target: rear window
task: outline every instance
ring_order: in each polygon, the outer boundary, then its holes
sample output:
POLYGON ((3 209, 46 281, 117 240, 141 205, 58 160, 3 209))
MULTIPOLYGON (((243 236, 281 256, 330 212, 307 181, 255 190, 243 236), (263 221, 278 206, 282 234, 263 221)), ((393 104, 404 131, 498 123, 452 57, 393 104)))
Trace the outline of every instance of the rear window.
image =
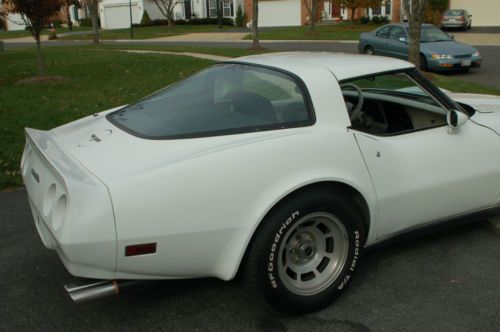
POLYGON ((108 119, 117 126, 137 136, 156 139, 183 138, 209 136, 277 129, 309 125, 313 123, 313 118, 304 84, 296 77, 287 73, 267 68, 245 64, 229 63, 214 66, 178 83, 164 89, 138 102, 108 115, 108 119))
POLYGON ((464 15, 464 11, 462 10, 449 10, 445 12, 444 16, 460 16, 464 15))

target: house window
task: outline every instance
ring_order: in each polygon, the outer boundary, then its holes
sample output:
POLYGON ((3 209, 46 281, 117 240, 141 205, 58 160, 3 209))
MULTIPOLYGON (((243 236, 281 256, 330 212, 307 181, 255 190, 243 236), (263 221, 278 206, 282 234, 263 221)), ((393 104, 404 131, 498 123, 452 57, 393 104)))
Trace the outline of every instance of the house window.
POLYGON ((385 14, 386 16, 390 16, 391 14, 391 1, 389 0, 387 2, 386 0, 385 7, 385 14))
POLYGON ((372 15, 376 16, 381 15, 381 9, 383 8, 379 7, 376 7, 372 9, 372 15))
POLYGON ((232 1, 230 0, 223 0, 223 15, 224 17, 228 17, 232 16, 231 13, 231 5, 232 1))
POLYGON ((216 0, 209 0, 209 17, 217 17, 217 7, 216 0))

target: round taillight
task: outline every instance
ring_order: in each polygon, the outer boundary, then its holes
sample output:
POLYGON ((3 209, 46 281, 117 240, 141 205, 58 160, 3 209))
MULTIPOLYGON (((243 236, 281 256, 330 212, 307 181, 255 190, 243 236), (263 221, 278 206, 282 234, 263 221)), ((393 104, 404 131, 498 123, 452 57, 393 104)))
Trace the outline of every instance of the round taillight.
POLYGON ((54 229, 57 230, 61 227, 66 213, 67 201, 67 197, 64 193, 63 195, 59 196, 54 206, 53 212, 52 215, 52 224, 54 229))
POLYGON ((49 187, 44 199, 43 210, 44 215, 47 216, 49 215, 53 208, 55 200, 56 188, 56 184, 54 183, 49 187))

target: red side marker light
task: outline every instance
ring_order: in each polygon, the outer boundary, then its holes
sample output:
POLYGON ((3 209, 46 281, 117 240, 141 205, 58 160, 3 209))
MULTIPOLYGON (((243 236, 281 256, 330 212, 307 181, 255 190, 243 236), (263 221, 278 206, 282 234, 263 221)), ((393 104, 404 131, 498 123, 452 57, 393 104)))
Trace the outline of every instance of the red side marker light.
POLYGON ((147 243, 145 244, 141 244, 126 246, 125 251, 125 256, 134 256, 141 255, 156 253, 157 243, 147 243))

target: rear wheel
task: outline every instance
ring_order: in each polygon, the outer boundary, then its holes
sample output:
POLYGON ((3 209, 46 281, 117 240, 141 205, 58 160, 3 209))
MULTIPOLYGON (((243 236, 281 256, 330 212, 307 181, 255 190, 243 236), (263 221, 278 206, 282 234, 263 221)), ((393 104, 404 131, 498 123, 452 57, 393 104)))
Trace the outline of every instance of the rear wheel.
POLYGON ((366 46, 364 50, 364 53, 367 55, 375 55, 374 49, 370 46, 366 46))
POLYGON ((347 287, 358 264, 366 238, 361 215, 354 205, 343 196, 324 190, 315 190, 299 195, 285 203, 264 220, 263 225, 256 235, 256 239, 250 253, 247 272, 253 274, 257 286, 271 304, 279 310, 290 313, 303 313, 317 310, 329 304, 347 287))

